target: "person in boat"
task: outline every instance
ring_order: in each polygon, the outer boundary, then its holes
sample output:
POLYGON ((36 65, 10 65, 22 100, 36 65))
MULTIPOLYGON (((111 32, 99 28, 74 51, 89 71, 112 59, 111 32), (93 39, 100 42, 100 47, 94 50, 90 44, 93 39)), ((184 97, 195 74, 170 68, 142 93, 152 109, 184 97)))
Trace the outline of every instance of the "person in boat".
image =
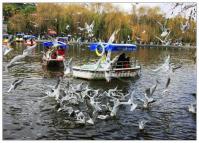
POLYGON ((31 37, 30 42, 31 43, 30 46, 33 46, 33 39, 31 37))
POLYGON ((63 56, 64 58, 65 53, 64 49, 60 47, 59 46, 56 52, 57 56, 63 56))
POLYGON ((122 53, 119 57, 117 61, 116 69, 117 68, 122 68, 123 67, 123 63, 126 59, 126 57, 125 53, 122 53))
POLYGON ((124 63, 124 68, 129 68, 130 66, 130 57, 127 57, 124 63))

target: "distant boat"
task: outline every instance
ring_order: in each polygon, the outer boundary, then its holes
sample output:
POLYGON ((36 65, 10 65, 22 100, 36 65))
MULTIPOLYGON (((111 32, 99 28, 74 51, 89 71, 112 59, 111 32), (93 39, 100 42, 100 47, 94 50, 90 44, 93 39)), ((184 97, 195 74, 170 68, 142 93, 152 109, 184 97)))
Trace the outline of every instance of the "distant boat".
POLYGON ((3 45, 7 45, 9 41, 10 37, 9 34, 3 34, 3 45))
POLYGON ((44 49, 42 60, 43 60, 43 65, 48 67, 51 68, 57 69, 58 68, 64 68, 64 63, 63 63, 65 60, 65 54, 66 48, 68 48, 67 44, 59 41, 53 41, 55 42, 49 41, 43 43, 44 49))
POLYGON ((25 45, 30 46, 37 44, 36 43, 35 38, 36 40, 36 37, 32 35, 24 35, 24 37, 23 37, 25 41, 25 45))
POLYGON ((24 34, 17 34, 15 40, 17 42, 21 42, 25 39, 23 39, 24 34))

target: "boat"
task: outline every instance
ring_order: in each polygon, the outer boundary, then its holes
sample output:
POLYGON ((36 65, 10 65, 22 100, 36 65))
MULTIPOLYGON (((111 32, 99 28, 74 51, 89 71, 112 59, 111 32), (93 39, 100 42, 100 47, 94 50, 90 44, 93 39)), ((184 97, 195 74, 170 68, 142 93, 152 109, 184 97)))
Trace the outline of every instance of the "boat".
POLYGON ((68 45, 65 43, 58 41, 50 41, 46 42, 43 42, 43 46, 44 48, 42 60, 43 61, 43 65, 48 67, 49 68, 57 69, 60 68, 64 68, 65 54, 66 48, 68 48, 68 45))
POLYGON ((130 58, 126 58, 126 60, 121 60, 121 55, 123 54, 124 57, 126 51, 127 52, 132 52, 137 50, 137 49, 136 45, 132 44, 124 44, 104 43, 91 43, 89 47, 91 51, 95 51, 98 56, 100 56, 100 59, 96 62, 72 67, 72 76, 76 78, 80 78, 90 80, 94 80, 105 79, 109 81, 109 78, 113 79, 116 78, 125 78, 134 77, 140 74, 141 70, 141 67, 138 62, 135 58, 130 60, 130 58), (111 52, 115 52, 117 55, 111 60, 111 52), (123 53, 118 56, 117 52, 123 53))
POLYGON ((9 34, 3 34, 3 45, 7 45, 8 43, 11 38, 9 34))
POLYGON ((57 37, 56 40, 59 41, 66 43, 68 43, 68 37, 57 37))
POLYGON ((24 34, 17 34, 15 40, 17 42, 21 42, 25 39, 23 39, 24 34))
POLYGON ((23 37, 25 41, 25 45, 30 46, 37 44, 36 43, 35 38, 36 40, 36 37, 32 35, 24 35, 24 37, 23 37))

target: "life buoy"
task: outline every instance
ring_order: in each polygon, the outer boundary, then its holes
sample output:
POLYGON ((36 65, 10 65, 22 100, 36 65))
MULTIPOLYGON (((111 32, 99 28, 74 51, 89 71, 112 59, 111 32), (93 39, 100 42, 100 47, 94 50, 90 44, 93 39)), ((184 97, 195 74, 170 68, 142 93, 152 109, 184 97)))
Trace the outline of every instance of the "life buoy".
POLYGON ((100 44, 99 45, 98 44, 95 50, 95 51, 98 57, 99 55, 100 57, 104 55, 105 51, 105 47, 100 44), (99 54, 98 47, 100 45, 102 49, 102 52, 100 53, 99 54))

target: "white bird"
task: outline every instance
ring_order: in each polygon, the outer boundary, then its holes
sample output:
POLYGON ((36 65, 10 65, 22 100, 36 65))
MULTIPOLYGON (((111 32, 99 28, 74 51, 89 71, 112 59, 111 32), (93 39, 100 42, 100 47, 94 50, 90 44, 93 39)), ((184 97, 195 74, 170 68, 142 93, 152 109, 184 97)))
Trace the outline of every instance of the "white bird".
POLYGON ((111 78, 111 72, 109 71, 105 71, 105 78, 107 82, 110 82, 111 78))
POLYGON ((163 64, 158 68, 151 71, 157 72, 163 69, 165 70, 163 71, 168 71, 170 66, 170 55, 168 55, 168 56, 165 60, 163 64))
POLYGON ((66 25, 66 30, 69 30, 70 26, 71 25, 66 25))
POLYGON ((134 111, 136 109, 137 105, 138 104, 134 103, 134 95, 135 91, 133 90, 131 94, 130 99, 129 98, 128 102, 131 106, 130 111, 134 111))
POLYGON ((85 122, 92 125, 94 125, 94 122, 92 118, 88 115, 88 117, 89 119, 85 122))
POLYGON ((156 89, 158 84, 159 84, 159 81, 157 79, 156 82, 152 87, 146 89, 145 92, 147 96, 152 96, 156 89))
POLYGON ((27 46, 25 50, 23 50, 23 54, 27 54, 25 53, 31 54, 32 50, 36 48, 37 44, 36 44, 32 46, 27 46))
POLYGON ((143 29, 142 34, 146 33, 145 29, 144 31, 143 29))
POLYGON ((142 98, 138 98, 139 100, 143 102, 143 106, 144 108, 148 108, 148 105, 153 102, 155 101, 152 97, 148 97, 146 91, 145 92, 143 100, 142 98))
POLYGON ((92 25, 88 25, 86 21, 85 25, 85 29, 87 30, 87 33, 92 33, 93 31, 94 25, 94 21, 90 24, 92 25))
POLYGON ((196 114, 196 109, 193 104, 192 104, 188 106, 188 111, 192 113, 196 114))
POLYGON ((22 84, 23 80, 24 79, 16 79, 11 85, 8 91, 6 92, 10 92, 13 88, 15 90, 17 87, 18 86, 22 84))
POLYGON ((69 60, 66 64, 66 60, 64 63, 64 75, 69 75, 73 73, 72 66, 72 58, 70 59, 69 60))
POLYGON ((3 49, 2 52, 3 50, 3 55, 7 55, 9 52, 13 50, 13 48, 11 48, 11 44, 14 40, 11 41, 6 44, 8 45, 3 45, 3 49))
POLYGON ((188 30, 189 30, 190 26, 189 21, 185 21, 187 22, 185 24, 181 23, 181 27, 180 28, 183 34, 184 33, 188 30))
POLYGON ((109 115, 98 115, 97 118, 100 119, 104 120, 110 117, 109 115))
POLYGON ((166 46, 171 44, 171 39, 167 40, 168 36, 170 35, 170 30, 164 39, 163 41, 160 37, 156 36, 154 37, 161 41, 162 45, 165 45, 166 46))
POLYGON ((161 32, 161 37, 164 37, 168 35, 169 34, 169 30, 170 29, 166 28, 167 21, 169 20, 166 20, 163 26, 159 21, 156 21, 160 26, 162 33, 161 32))
POLYGON ((57 100, 58 101, 59 100, 60 90, 60 85, 61 79, 59 78, 57 82, 56 86, 49 91, 46 92, 47 96, 50 97, 54 97, 56 101, 57 100))
POLYGON ((83 124, 81 123, 85 124, 86 120, 85 119, 85 115, 81 112, 80 112, 76 115, 77 119, 76 123, 80 123, 83 124))
POLYGON ((3 55, 7 55, 9 52, 13 50, 13 49, 8 46, 3 45, 2 47, 3 49, 2 48, 3 55))
POLYGON ((85 30, 85 28, 78 27, 79 30, 81 31, 85 30))
POLYGON ((116 116, 118 109, 119 111, 119 106, 122 105, 129 105, 129 103, 127 102, 120 102, 119 99, 114 99, 114 105, 110 114, 110 116, 116 116))
POLYGON ((113 43, 115 40, 115 35, 119 32, 119 28, 118 30, 115 30, 110 37, 108 41, 108 43, 113 43))
POLYGON ((139 120, 139 130, 144 130, 145 124, 149 121, 145 120, 141 120, 140 122, 139 120))
POLYGON ((27 55, 28 57, 28 52, 23 53, 22 55, 18 55, 13 58, 6 66, 6 68, 10 68, 14 63, 25 58, 27 55))

